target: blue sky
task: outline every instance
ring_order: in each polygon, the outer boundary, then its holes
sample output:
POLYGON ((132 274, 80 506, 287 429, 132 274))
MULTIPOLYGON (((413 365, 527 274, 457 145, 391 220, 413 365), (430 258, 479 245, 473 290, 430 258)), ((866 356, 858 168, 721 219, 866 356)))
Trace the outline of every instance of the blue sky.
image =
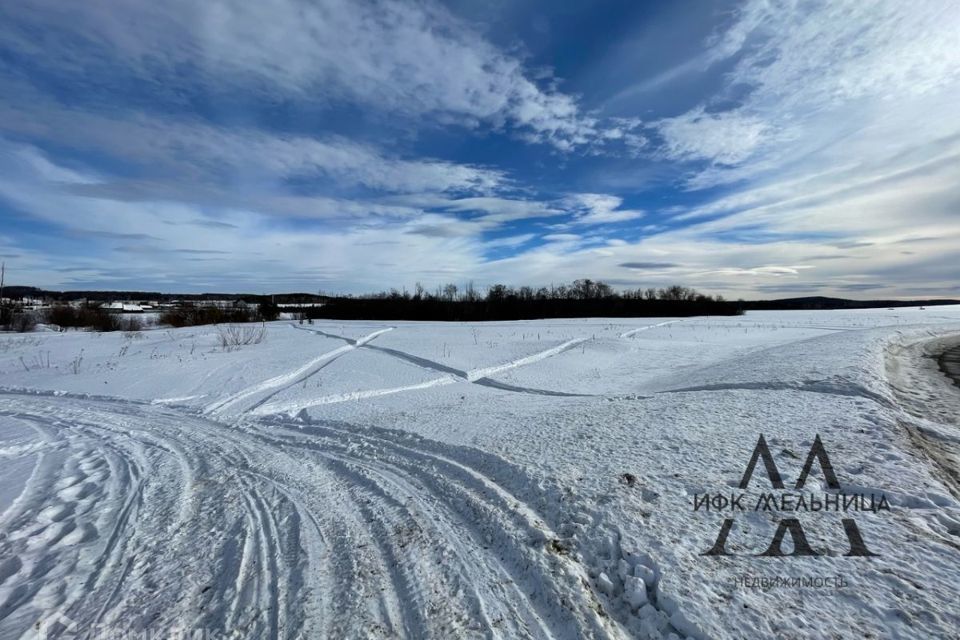
POLYGON ((858 297, 960 296, 960 45, 960 9, 952 2, 609 2, 367 2, 340 0, 249 2, 35 1, 0 5, 0 248, 11 282, 57 288, 144 289, 170 291, 365 291, 444 283, 539 285, 589 277, 625 287, 683 284, 732 297, 776 297, 819 294, 858 297))

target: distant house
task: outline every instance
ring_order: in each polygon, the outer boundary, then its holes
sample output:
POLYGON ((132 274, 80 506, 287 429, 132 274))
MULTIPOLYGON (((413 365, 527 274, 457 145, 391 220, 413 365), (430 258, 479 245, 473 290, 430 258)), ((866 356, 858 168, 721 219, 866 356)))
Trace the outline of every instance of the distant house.
POLYGON ((136 303, 115 301, 115 302, 106 303, 101 308, 110 313, 143 313, 144 309, 140 304, 136 303))

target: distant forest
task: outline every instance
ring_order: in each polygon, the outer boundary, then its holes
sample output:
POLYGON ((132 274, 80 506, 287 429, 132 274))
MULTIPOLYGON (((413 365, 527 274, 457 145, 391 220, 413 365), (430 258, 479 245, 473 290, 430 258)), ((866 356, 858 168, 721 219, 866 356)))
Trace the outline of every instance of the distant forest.
POLYGON ((343 319, 471 321, 588 317, 660 317, 706 315, 736 315, 742 313, 741 304, 704 294, 683 286, 616 291, 607 283, 580 278, 572 283, 545 287, 493 285, 482 291, 471 285, 446 284, 430 291, 418 284, 413 291, 397 290, 362 295, 286 294, 264 295, 240 294, 162 294, 150 292, 116 292, 96 291, 50 292, 24 287, 7 287, 6 296, 47 300, 55 304, 45 312, 46 320, 63 327, 116 324, 99 306, 106 302, 118 300, 161 301, 167 305, 160 316, 160 322, 174 326, 269 320, 277 319, 281 310, 305 319, 343 319), (84 301, 81 308, 67 307, 62 303, 84 301))
POLYGON ((680 317, 700 315, 738 315, 750 310, 848 309, 959 304, 957 300, 853 300, 818 296, 756 301, 727 301, 721 296, 706 295, 684 286, 617 291, 602 281, 580 279, 568 284, 545 287, 513 287, 499 284, 480 290, 469 284, 462 286, 448 284, 429 291, 418 284, 413 290, 397 290, 361 295, 327 295, 323 293, 284 293, 270 294, 220 293, 184 294, 137 291, 50 291, 24 286, 7 286, 3 291, 4 304, 0 304, 0 330, 28 330, 39 320, 65 327, 92 327, 101 330, 125 330, 137 322, 108 314, 102 304, 113 301, 150 301, 164 304, 160 322, 172 326, 268 321, 277 319, 282 311, 303 319, 341 319, 470 321, 589 317, 680 317), (20 301, 39 300, 49 306, 41 313, 29 312, 20 301), (72 309, 64 303, 73 303, 72 309))
POLYGON ((455 321, 476 321, 587 317, 654 317, 712 315, 736 315, 742 313, 740 305, 681 286, 640 289, 618 292, 606 283, 581 278, 570 284, 536 288, 526 286, 517 288, 499 284, 489 287, 483 294, 469 284, 462 288, 450 283, 431 292, 418 285, 413 292, 396 290, 365 296, 341 296, 328 298, 323 306, 305 310, 305 317, 321 319, 428 320, 455 321))

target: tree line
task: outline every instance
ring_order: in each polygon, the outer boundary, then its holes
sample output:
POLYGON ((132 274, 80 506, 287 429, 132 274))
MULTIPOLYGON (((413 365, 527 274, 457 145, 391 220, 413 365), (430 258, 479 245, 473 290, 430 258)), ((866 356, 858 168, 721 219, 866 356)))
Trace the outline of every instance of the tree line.
POLYGON ((705 295, 691 288, 676 285, 664 288, 643 288, 618 292, 605 282, 588 279, 579 279, 571 283, 536 288, 527 286, 516 287, 500 284, 492 285, 482 292, 469 283, 462 287, 452 284, 442 285, 430 292, 418 284, 412 292, 395 290, 360 296, 328 296, 323 306, 304 311, 304 317, 315 319, 345 319, 473 321, 585 317, 650 317, 712 315, 737 315, 742 313, 739 303, 728 302, 720 296, 705 295))
MULTIPOLYGON (((461 286, 446 283, 430 291, 418 283, 412 291, 394 289, 379 293, 356 295, 286 294, 312 306, 322 300, 322 305, 286 309, 305 319, 478 321, 589 317, 681 317, 699 315, 738 315, 743 313, 743 302, 728 302, 721 296, 705 295, 691 288, 677 285, 663 288, 641 288, 618 292, 605 282, 579 278, 571 283, 542 287, 495 285, 480 290, 471 283, 461 286)), ((36 312, 11 304, 0 305, 0 330, 31 331, 39 321, 65 330, 70 328, 103 331, 132 331, 140 329, 144 323, 138 318, 111 312, 95 300, 80 305, 56 304, 36 312)), ((163 309, 158 318, 159 324, 176 327, 271 321, 279 318, 281 309, 272 296, 249 296, 250 301, 236 299, 225 305, 209 305, 199 301, 183 301, 175 307, 163 309)))

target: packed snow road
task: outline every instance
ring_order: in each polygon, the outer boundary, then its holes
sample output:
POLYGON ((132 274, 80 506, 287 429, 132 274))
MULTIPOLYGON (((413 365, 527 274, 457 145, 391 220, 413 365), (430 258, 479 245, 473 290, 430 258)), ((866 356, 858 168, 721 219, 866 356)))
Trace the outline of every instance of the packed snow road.
POLYGON ((858 312, 758 313, 739 318, 576 320, 478 324, 384 323, 274 323, 264 343, 224 350, 213 327, 120 334, 45 333, 0 336, 0 638, 395 638, 694 638, 949 637, 960 624, 954 601, 960 582, 959 392, 931 357, 960 342, 960 308, 858 312), (800 517, 820 557, 758 558, 751 552, 768 544, 778 516, 745 513, 730 537, 731 557, 705 558, 724 516, 693 510, 694 496, 735 488, 760 433, 764 435, 784 476, 791 482, 815 435, 823 437, 844 493, 884 493, 891 511, 855 515, 871 558, 844 557, 839 518, 815 513, 800 517), (845 589, 750 589, 744 581, 775 576, 796 581, 842 575, 845 589))

